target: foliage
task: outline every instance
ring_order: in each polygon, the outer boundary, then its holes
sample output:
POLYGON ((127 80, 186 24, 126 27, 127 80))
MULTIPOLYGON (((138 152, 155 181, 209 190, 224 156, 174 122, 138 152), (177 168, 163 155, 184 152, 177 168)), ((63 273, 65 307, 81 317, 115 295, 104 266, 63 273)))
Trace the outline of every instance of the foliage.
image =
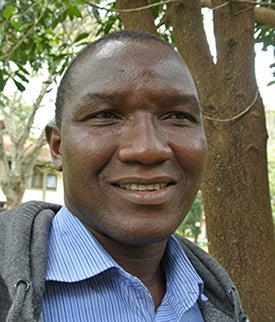
MULTIPOLYGON (((74 38, 64 42, 65 33, 64 29, 59 27, 67 21, 78 21, 79 25, 85 16, 93 14, 96 22, 96 36, 102 34, 107 34, 112 31, 123 28, 115 0, 105 1, 104 6, 100 0, 94 1, 94 4, 84 0, 71 0, 50 2, 46 0, 37 1, 33 0, 19 1, 21 0, 7 0, 0 3, 0 90, 3 90, 8 79, 12 78, 14 83, 20 91, 24 91, 26 84, 31 76, 26 66, 30 66, 31 70, 36 72, 41 69, 43 64, 47 63, 47 68, 52 75, 60 75, 74 55, 87 40, 93 29, 83 31, 77 28, 77 35, 74 31, 74 38)), ((171 43, 174 43, 173 33, 168 21, 165 20, 165 4, 161 4, 152 7, 151 10, 157 26, 160 35, 171 43)), ((275 46, 275 32, 274 28, 256 23, 255 28, 255 41, 263 44, 263 51, 269 46, 275 46)), ((150 0, 149 4, 158 4, 160 0, 150 0)), ((268 2, 274 4, 274 0, 268 2)), ((275 68, 274 63, 271 67, 275 68)))
MULTIPOLYGON (((92 6, 92 12, 97 23, 97 25, 96 30, 97 28, 96 36, 109 33, 117 30, 122 29, 122 25, 117 8, 116 1, 108 1, 104 6, 104 10, 100 10, 98 6, 92 6)), ((96 1, 96 3, 100 5, 100 1, 96 1)))
MULTIPOLYGON (((117 30, 122 28, 122 26, 118 10, 117 9, 116 1, 106 1, 105 5, 100 7, 101 0, 96 1, 96 5, 92 5, 92 11, 97 22, 97 35, 104 34, 108 34, 109 32, 117 30)), ((173 33, 173 29, 165 18, 165 14, 166 4, 160 4, 152 7, 151 10, 157 27, 158 33, 162 38, 171 43, 175 45, 175 42, 173 33)), ((263 44, 262 50, 265 51, 271 45, 274 49, 274 58, 275 56, 275 30, 273 26, 264 25, 257 22, 255 24, 255 42, 263 44)), ((152 4, 157 4, 161 2, 158 0, 150 0, 149 3, 152 4)), ((274 70, 273 74, 275 79, 275 61, 270 67, 274 70)), ((275 4, 275 0, 270 0, 272 1, 267 1, 271 4, 275 4)), ((269 8, 275 11, 275 5, 269 8)), ((259 2, 266 2, 265 0, 261 0, 259 2)), ((271 81, 270 85, 274 83, 275 81, 271 81)), ((230 4, 234 7, 234 2, 230 4)))
MULTIPOLYGON (((264 25, 257 22, 255 24, 255 42, 257 43, 261 43, 262 45, 262 51, 266 51, 269 46, 273 47, 274 55, 274 61, 270 66, 270 68, 272 68, 274 79, 275 77, 275 31, 274 27, 268 25, 264 25)), ((268 1, 268 4, 269 3, 274 5, 275 4, 275 0, 268 1)), ((275 84, 275 79, 268 84, 270 85, 275 84)), ((271 7, 270 8, 270 9, 275 11, 275 6, 271 7)), ((263 2, 267 2, 267 1, 260 1, 263 2)))
MULTIPOLYGON (((96 5, 92 5, 92 11, 97 22, 97 31, 96 35, 108 34, 113 31, 122 29, 122 25, 119 12, 117 6, 116 1, 112 0, 113 1, 106 1, 103 7, 101 4, 103 1, 97 0, 96 5)), ((152 0, 147 2, 151 4, 157 4, 151 8, 152 14, 158 28, 158 32, 161 37, 172 44, 176 44, 175 43, 171 27, 165 23, 165 4, 159 4, 160 0, 152 0)))
POLYGON ((0 130, 0 152, 1 156, 0 163, 0 184, 6 198, 7 203, 7 207, 13 207, 20 203, 24 193, 27 182, 32 174, 34 165, 37 161, 41 149, 46 140, 44 134, 40 129, 37 134, 35 140, 31 138, 32 134, 33 124, 36 112, 41 105, 44 97, 48 92, 51 84, 51 76, 49 76, 48 82, 44 83, 31 105, 26 103, 24 100, 22 92, 16 91, 12 94, 6 96, 2 93, 2 99, 0 107, 0 116, 3 116, 4 121, 0 130))
MULTIPOLYGON (((266 180, 260 174, 266 174, 265 146, 256 138, 265 136, 263 118, 257 116, 259 112, 249 110, 246 115, 235 122, 229 122, 221 126, 211 125, 212 121, 206 121, 206 130, 210 138, 209 143, 213 165, 207 167, 208 176, 203 186, 205 199, 205 206, 211 249, 209 249, 228 270, 239 286, 246 304, 255 320, 266 320, 271 308, 272 295, 267 287, 271 284, 272 250, 273 236, 270 232, 269 209, 265 203, 266 180), (244 164, 239 156, 243 154, 242 144, 239 144, 239 137, 244 138, 258 153, 260 162, 255 163, 253 157, 244 164), (261 279, 260 291, 255 289, 255 281, 257 277, 261 279), (251 290, 259 291, 257 299, 251 297, 251 290), (245 185, 248 177, 253 179, 252 185, 245 185), (224 216, 220 216, 221 206, 224 211, 224 216), (255 164, 258 168, 255 173, 255 164)), ((46 65, 48 71, 54 75, 60 75, 69 61, 88 39, 91 33, 98 36, 123 27, 117 9, 118 1, 78 0, 51 1, 47 0, 1 0, 0 5, 0 89, 4 89, 8 79, 12 79, 19 90, 24 91, 26 84, 31 76, 30 71, 36 72, 46 65), (83 18, 93 16, 98 24, 90 24, 88 29, 82 28, 83 18), (67 29, 67 24, 71 25, 75 22, 74 28, 67 29)), ((144 5, 151 4, 151 10, 159 34, 174 44, 174 34, 180 52, 185 53, 193 68, 192 72, 196 78, 203 104, 205 114, 211 120, 235 115, 242 107, 240 94, 254 92, 256 85, 252 76, 253 67, 248 79, 242 67, 249 66, 246 70, 250 71, 254 58, 252 50, 253 40, 251 36, 252 6, 257 3, 257 7, 264 3, 274 10, 274 0, 258 1, 235 1, 230 14, 226 6, 234 1, 210 1, 219 5, 214 9, 216 47, 220 50, 223 44, 227 44, 226 55, 218 57, 219 68, 213 68, 204 35, 199 4, 199 0, 171 1, 169 6, 156 0, 144 1, 144 5), (228 41, 228 36, 248 44, 249 56, 246 51, 236 51, 237 47, 234 42, 228 41), (249 36, 245 40, 241 31, 246 30, 249 36), (242 13, 248 20, 236 17, 242 13), (232 23, 236 24, 235 28, 231 29, 232 23), (248 27, 241 22, 248 22, 248 27)), ((255 40, 263 44, 263 49, 274 45, 274 31, 271 27, 255 24, 255 40)), ((200 204, 196 201, 184 224, 194 226, 201 214, 200 204)), ((22 171, 14 174, 14 184, 20 183, 22 171)), ((11 188, 11 194, 15 195, 18 190, 11 188)), ((10 167, 7 161, 2 167, 10 167)), ((0 141, 0 153, 3 146, 0 141)), ((11 171, 4 171, 9 176, 11 171)), ((18 162, 20 157, 17 152, 18 162)))
POLYGON ((186 217, 178 229, 178 232, 184 235, 185 236, 194 238, 195 241, 197 241, 198 237, 201 232, 201 225, 203 210, 203 205, 200 191, 196 197, 191 208, 186 217))
POLYGON ((39 71, 47 62, 47 68, 52 75, 60 75, 64 70, 72 56, 74 48, 82 43, 89 36, 88 32, 77 31, 79 32, 74 39, 70 40, 64 29, 60 26, 69 20, 71 21, 84 18, 82 6, 85 4, 82 0, 71 0, 50 2, 46 0, 35 1, 31 0, 22 1, 16 0, 7 0, 2 3, 0 18, 0 90, 3 90, 10 77, 20 91, 25 91, 25 85, 31 76, 27 67, 28 65, 33 72, 39 71), (65 42, 64 37, 71 41, 65 42))
POLYGON ((56 77, 62 73, 75 53, 79 51, 84 44, 93 37, 93 21, 87 6, 80 0, 71 0, 51 2, 44 0, 35 1, 31 0, 22 1, 16 0, 8 0, 0 3, 0 91, 0 117, 4 118, 5 129, 0 129, 0 152, 1 156, 0 163, 0 183, 7 200, 8 207, 13 207, 21 201, 27 181, 31 174, 40 151, 45 141, 44 133, 39 129, 35 134, 37 139, 33 140, 35 116, 43 103, 42 101, 51 89, 56 77), (30 79, 42 74, 44 79, 49 74, 48 80, 41 84, 41 91, 32 91, 27 104, 21 94, 26 91, 30 79), (12 141, 7 148, 4 144, 3 134, 7 134, 12 141), (10 95, 11 83, 16 85, 17 91, 10 95), (31 149, 25 148, 31 144, 31 149))

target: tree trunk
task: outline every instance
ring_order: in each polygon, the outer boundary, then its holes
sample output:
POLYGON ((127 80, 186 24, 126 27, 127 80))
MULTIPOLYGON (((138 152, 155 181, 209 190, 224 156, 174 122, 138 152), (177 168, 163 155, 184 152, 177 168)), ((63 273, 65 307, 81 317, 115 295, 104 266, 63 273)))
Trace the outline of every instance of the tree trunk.
POLYGON ((15 178, 11 178, 8 184, 2 186, 2 189, 6 197, 6 208, 9 209, 13 208, 21 204, 22 200, 25 190, 25 182, 21 179, 19 180, 15 178))
MULTIPOLYGON (((254 22, 253 9, 248 5, 225 6, 215 11, 214 19, 217 48, 217 63, 214 67, 212 61, 208 61, 208 49, 204 43, 203 31, 199 19, 199 1, 190 0, 180 4, 170 5, 169 18, 174 28, 175 39, 179 50, 185 59, 197 81, 203 108, 205 126, 209 147, 208 164, 202 186, 210 253, 223 264, 239 289, 244 306, 252 321, 269 321, 274 313, 274 274, 272 270, 274 266, 274 236, 268 184, 267 169, 266 141, 267 137, 263 105, 258 93, 254 70, 254 22)), ((214 6, 220 6, 224 1, 213 1, 214 6)))
MULTIPOLYGON (((273 27, 275 27, 275 10, 273 10, 270 8, 263 7, 259 6, 254 6, 254 10, 255 20, 260 23, 265 25, 269 25, 273 27)), ((214 8, 214 6, 212 2, 212 0, 201 0, 201 6, 203 7, 214 8)))
MULTIPOLYGON (((274 236, 268 179, 266 146, 267 136, 265 121, 264 107, 258 93, 254 67, 254 12, 249 4, 240 4, 233 7, 226 6, 214 12, 214 18, 218 57, 217 61, 218 73, 220 84, 217 89, 221 96, 216 97, 216 107, 222 100, 223 106, 219 107, 220 111, 219 118, 234 118, 227 122, 217 122, 210 120, 206 122, 207 130, 211 147, 210 157, 216 170, 209 166, 205 180, 206 211, 211 215, 208 232, 214 246, 210 246, 210 251, 221 261, 237 284, 243 299, 244 305, 253 321, 268 321, 275 317, 274 300, 275 296, 274 281, 274 236), (218 132, 225 143, 222 149, 217 138, 218 132), (215 194, 212 201, 211 196, 220 186, 221 190, 215 194), (214 123, 224 123, 216 127, 214 123), (256 300, 252 294, 258 294, 256 300), (221 214, 220 209, 226 210, 221 214), (223 156, 221 160, 218 155, 223 156)), ((225 1, 213 1, 215 7, 225 1)))
POLYGON ((152 14, 150 8, 135 11, 127 12, 128 9, 142 8, 148 6, 148 0, 137 0, 133 1, 125 0, 117 0, 117 6, 120 11, 120 16, 123 22, 125 29, 138 30, 143 30, 149 32, 153 34, 157 34, 157 33, 152 14), (126 8, 126 12, 124 11, 126 8))
MULTIPOLYGON (((222 263, 237 286, 245 309, 252 321, 263 322, 274 319, 274 271, 274 236, 267 173, 266 141, 267 137, 263 104, 258 92, 254 70, 254 13, 252 5, 242 4, 227 5, 215 10, 215 34, 217 46, 217 64, 213 63, 204 31, 200 7, 200 0, 185 0, 169 4, 166 13, 168 20, 173 27, 173 33, 177 47, 190 69, 196 81, 200 94, 209 148, 208 164, 202 186, 210 253, 222 263)), ((213 7, 221 6, 225 1, 213 1, 213 7)), ((127 28, 131 30, 131 17, 127 18, 127 28)), ((131 1, 124 1, 124 8, 130 8, 131 1)), ((137 14, 132 11, 132 18, 137 14)), ((134 29, 141 29, 135 25, 134 29)))

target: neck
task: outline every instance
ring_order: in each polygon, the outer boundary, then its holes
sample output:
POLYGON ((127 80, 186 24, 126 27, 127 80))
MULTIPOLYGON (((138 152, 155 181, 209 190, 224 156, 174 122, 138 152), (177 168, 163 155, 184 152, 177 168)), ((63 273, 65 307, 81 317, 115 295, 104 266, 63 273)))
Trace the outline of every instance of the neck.
POLYGON ((103 237, 94 232, 92 232, 106 250, 124 270, 140 279, 150 292, 156 308, 159 306, 166 291, 165 284, 165 275, 161 265, 161 261, 166 248, 167 240, 163 240, 152 244, 144 245, 129 245, 117 242, 105 236, 103 237))

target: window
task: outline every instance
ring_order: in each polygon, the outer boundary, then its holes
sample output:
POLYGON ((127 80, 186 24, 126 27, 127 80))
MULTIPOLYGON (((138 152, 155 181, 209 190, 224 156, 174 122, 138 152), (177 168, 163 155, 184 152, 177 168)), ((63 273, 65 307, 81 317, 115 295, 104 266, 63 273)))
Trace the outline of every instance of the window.
POLYGON ((46 174, 41 172, 35 171, 32 177, 31 186, 33 188, 42 189, 44 185, 46 189, 53 190, 57 188, 57 176, 54 174, 46 174), (45 180, 45 182, 43 185, 43 180, 45 180))
POLYGON ((43 174, 39 172, 35 172, 32 177, 32 181, 31 186, 33 188, 42 188, 43 178, 43 174))
POLYGON ((48 174, 46 180, 46 188, 49 189, 56 189, 57 187, 57 176, 52 174, 48 174))

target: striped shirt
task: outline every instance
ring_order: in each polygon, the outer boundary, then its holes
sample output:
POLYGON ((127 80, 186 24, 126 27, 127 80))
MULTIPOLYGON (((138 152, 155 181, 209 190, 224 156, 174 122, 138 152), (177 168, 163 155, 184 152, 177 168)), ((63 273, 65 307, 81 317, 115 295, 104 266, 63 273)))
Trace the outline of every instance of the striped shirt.
POLYGON ((48 263, 46 275, 46 288, 43 299, 42 314, 44 322, 113 322, 186 321, 204 322, 197 303, 198 298, 208 300, 202 293, 203 287, 203 282, 192 266, 181 247, 173 236, 169 238, 166 252, 163 261, 166 277, 166 293, 160 305, 156 311, 150 294, 145 286, 138 278, 127 273, 105 250, 97 240, 83 224, 63 206, 58 214, 54 217, 49 235, 48 254, 48 263))

